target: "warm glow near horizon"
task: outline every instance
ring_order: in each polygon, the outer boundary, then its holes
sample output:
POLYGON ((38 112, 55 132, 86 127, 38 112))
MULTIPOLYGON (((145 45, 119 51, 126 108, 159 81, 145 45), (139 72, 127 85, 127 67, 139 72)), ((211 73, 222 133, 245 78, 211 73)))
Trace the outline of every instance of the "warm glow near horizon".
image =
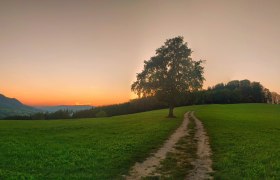
POLYGON ((189 46, 194 52, 192 56, 195 60, 205 59, 205 75, 206 81, 203 88, 222 82, 247 79, 259 82, 272 91, 280 93, 280 10, 280 1, 274 0, 248 0, 226 1, 221 0, 205 1, 201 0, 151 1, 76 1, 72 0, 48 1, 39 1, 33 0, 25 1, 15 0, 13 1, 0 1, 0 94, 18 99, 24 103, 32 106, 53 105, 105 105, 125 102, 136 97, 130 90, 130 86, 143 67, 143 61, 149 59, 162 44, 165 40, 179 35, 184 37, 189 46))

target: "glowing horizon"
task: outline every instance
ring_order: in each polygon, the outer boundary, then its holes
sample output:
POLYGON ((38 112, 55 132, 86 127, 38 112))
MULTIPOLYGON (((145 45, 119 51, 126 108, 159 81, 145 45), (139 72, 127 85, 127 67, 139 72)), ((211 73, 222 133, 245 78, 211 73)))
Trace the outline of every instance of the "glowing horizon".
MULTIPOLYGON (((49 98, 45 97, 44 99, 38 98, 36 102, 34 104, 34 101, 30 101, 29 99, 25 99, 24 97, 15 97, 9 96, 6 94, 2 94, 4 95, 11 98, 15 98, 22 102, 23 104, 36 107, 37 106, 48 106, 67 105, 82 105, 99 106, 110 105, 114 104, 118 104, 122 103, 127 102, 130 100, 137 98, 137 95, 132 92, 131 92, 128 97, 127 94, 124 94, 123 98, 109 99, 99 98, 95 98, 91 99, 94 100, 94 104, 92 101, 89 101, 90 98, 86 97, 85 98, 79 97, 67 100, 67 101, 59 99, 58 100, 56 95, 55 98, 49 98), (51 102, 47 103, 45 102, 48 102, 48 99, 51 99, 51 102), (56 101, 52 100, 55 99, 56 99, 56 101), (75 100, 75 99, 79 99, 80 100, 75 100)), ((203 90, 204 89, 206 89, 215 85, 217 84, 204 84, 203 90)), ((226 81, 224 82, 218 82, 221 83, 226 83, 230 81, 226 81)), ((244 80, 242 79, 231 79, 234 80, 244 80)), ((249 78, 245 78, 243 79, 247 79, 249 78)))
POLYGON ((0 1, 0 94, 18 99, 25 104, 33 106, 88 104, 95 106, 105 105, 125 102, 136 97, 130 90, 130 86, 143 67, 143 61, 149 59, 162 44, 165 40, 179 35, 184 37, 190 48, 194 51, 192 56, 195 60, 206 59, 204 88, 223 82, 246 79, 259 82, 267 88, 280 94, 280 59, 280 20, 279 1, 243 0, 231 1, 215 0, 210 2, 200 0, 172 1, 140 1, 134 2, 122 1, 74 1, 70 0, 52 1, 39 1, 31 0, 27 2, 16 0, 14 1, 0 1))

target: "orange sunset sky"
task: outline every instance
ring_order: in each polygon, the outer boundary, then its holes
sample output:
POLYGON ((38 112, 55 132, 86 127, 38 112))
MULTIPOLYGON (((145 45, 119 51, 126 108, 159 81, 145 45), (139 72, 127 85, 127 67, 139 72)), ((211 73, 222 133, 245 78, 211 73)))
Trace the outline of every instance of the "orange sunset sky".
POLYGON ((172 38, 179 35, 184 36, 185 40, 193 51, 192 57, 197 60, 202 59, 206 60, 205 67, 205 76, 206 80, 204 87, 211 86, 217 83, 238 79, 247 79, 260 82, 272 91, 280 93, 280 1, 276 0, 237 0, 233 1, 221 0, 176 0, 172 1, 162 0, 143 0, 139 1, 121 0, 104 1, 74 0, 49 0, 45 1, 35 0, 0 0, 0 94, 16 98, 28 105, 43 105, 80 104, 101 105, 125 102, 135 97, 129 87, 136 77, 136 73, 142 70, 144 60, 148 60, 155 53, 155 49, 161 46, 167 38, 172 38))

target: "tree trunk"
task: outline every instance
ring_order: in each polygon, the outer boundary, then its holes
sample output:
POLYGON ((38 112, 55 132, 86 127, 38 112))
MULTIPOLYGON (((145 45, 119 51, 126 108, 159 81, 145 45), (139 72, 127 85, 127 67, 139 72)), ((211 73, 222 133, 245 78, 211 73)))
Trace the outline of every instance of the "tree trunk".
POLYGON ((168 118, 175 118, 174 114, 173 113, 174 106, 172 105, 169 106, 169 111, 168 118))

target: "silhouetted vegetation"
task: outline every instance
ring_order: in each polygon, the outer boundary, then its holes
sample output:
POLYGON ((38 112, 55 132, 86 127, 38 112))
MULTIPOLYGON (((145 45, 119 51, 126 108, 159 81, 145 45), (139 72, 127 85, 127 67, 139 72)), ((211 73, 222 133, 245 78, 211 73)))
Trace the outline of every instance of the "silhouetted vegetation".
POLYGON ((76 112, 73 113, 73 118, 81 118, 100 117, 111 116, 129 114, 140 112, 148 111, 152 110, 165 108, 168 107, 165 103, 159 101, 154 97, 143 97, 145 98, 135 99, 125 103, 112 105, 104 106, 97 107, 89 110, 85 110, 76 112))
POLYGON ((33 114, 29 115, 25 115, 21 116, 22 115, 10 116, 3 119, 7 120, 44 120, 61 119, 68 119, 72 118, 73 112, 68 110, 60 110, 52 113, 44 112, 40 112, 33 114))
MULTIPOLYGON (((176 106, 196 105, 203 104, 223 104, 246 103, 270 103, 275 104, 280 103, 280 96, 276 93, 272 93, 267 89, 262 86, 259 82, 251 82, 248 80, 235 80, 229 82, 225 84, 221 83, 218 84, 205 90, 190 92, 181 93, 178 95, 179 99, 175 105, 176 106)), ((67 110, 60 110, 53 113, 36 113, 32 115, 24 116, 12 116, 4 119, 23 120, 44 120, 59 119, 82 118, 86 118, 105 117, 112 116, 129 114, 165 108, 169 107, 168 103, 163 101, 159 101, 157 98, 152 96, 153 97, 146 97, 135 99, 125 103, 118 104, 98 107, 87 110, 84 110, 75 112, 67 110)))
POLYGON ((275 92, 273 92, 270 94, 271 102, 269 103, 274 104, 280 104, 280 95, 275 92))
POLYGON ((179 36, 171 39, 167 39, 163 46, 162 46, 156 50, 156 55, 152 57, 148 61, 144 61, 144 68, 142 72, 137 74, 137 80, 132 84, 131 89, 140 97, 145 97, 154 96, 159 100, 165 102, 167 105, 168 103, 169 111, 168 117, 174 117, 173 112, 174 108, 181 98, 181 94, 189 91, 193 92, 202 88, 204 77, 203 78, 204 69, 202 65, 203 60, 195 61, 191 58, 191 50, 184 41, 183 36, 179 36))
POLYGON ((229 82, 226 84, 221 83, 209 88, 206 90, 191 93, 187 93, 182 96, 182 100, 180 104, 181 105, 207 104, 223 104, 244 103, 271 103, 272 101, 271 96, 271 92, 267 89, 262 86, 259 82, 251 82, 248 80, 243 80, 241 81, 235 80, 229 82))

